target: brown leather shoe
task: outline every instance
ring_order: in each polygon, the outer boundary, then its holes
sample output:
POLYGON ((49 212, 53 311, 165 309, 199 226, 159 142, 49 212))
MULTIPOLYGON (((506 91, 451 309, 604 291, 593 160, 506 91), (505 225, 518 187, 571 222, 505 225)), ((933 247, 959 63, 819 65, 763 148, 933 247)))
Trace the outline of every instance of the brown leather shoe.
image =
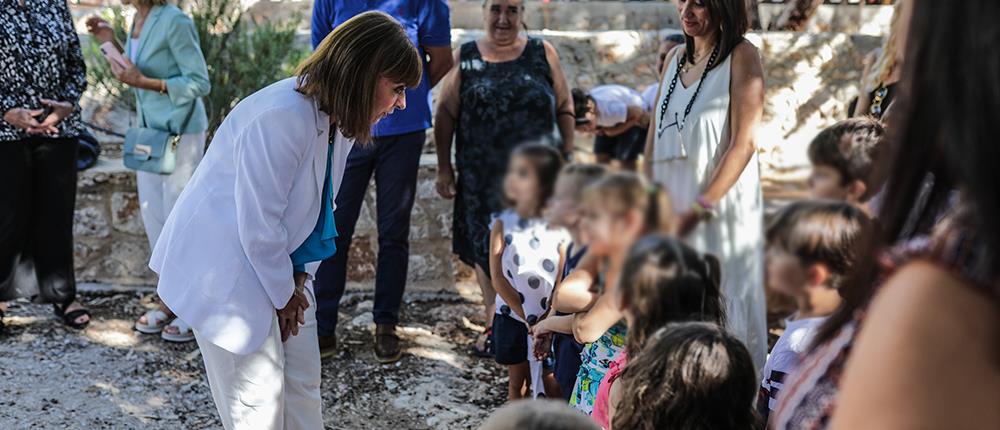
POLYGON ((336 355, 337 351, 337 342, 336 335, 329 336, 318 336, 318 340, 320 352, 321 359, 327 358, 336 355))
POLYGON ((375 343, 374 347, 377 360, 383 364, 398 361, 401 357, 400 339, 396 333, 396 326, 392 324, 377 324, 375 332, 375 343))

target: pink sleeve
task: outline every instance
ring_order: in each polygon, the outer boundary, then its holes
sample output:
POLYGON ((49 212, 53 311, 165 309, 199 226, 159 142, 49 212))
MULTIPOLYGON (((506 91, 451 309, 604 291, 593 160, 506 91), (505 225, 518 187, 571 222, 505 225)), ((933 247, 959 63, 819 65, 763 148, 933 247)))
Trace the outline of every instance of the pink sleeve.
POLYGON ((593 410, 591 416, 596 423, 604 429, 608 429, 610 424, 609 409, 609 400, 611 387, 622 371, 627 363, 627 356, 626 351, 622 350, 615 357, 609 365, 608 371, 600 382, 597 394, 595 398, 593 410))

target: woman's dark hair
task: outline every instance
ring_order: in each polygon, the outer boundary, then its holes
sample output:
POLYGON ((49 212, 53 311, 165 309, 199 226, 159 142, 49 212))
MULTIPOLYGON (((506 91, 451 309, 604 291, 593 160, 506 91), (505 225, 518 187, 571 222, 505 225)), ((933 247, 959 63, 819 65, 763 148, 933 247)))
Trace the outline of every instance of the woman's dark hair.
MULTIPOLYGON (((726 59, 735 47, 744 40, 744 36, 749 29, 749 22, 745 0, 700 0, 706 8, 711 21, 709 25, 720 28, 717 42, 719 46, 718 60, 712 65, 713 69, 726 59)), ((694 64, 695 60, 695 41, 693 37, 685 34, 686 43, 685 56, 687 62, 694 64)))
POLYGON ((627 351, 639 351, 652 333, 672 322, 695 321, 706 321, 724 325, 724 309, 720 289, 720 279, 721 273, 719 260, 712 255, 699 253, 676 239, 664 235, 654 234, 641 238, 629 251, 623 267, 619 288, 621 304, 632 316, 625 343, 627 351))
POLYGON ((422 64, 420 56, 404 30, 397 21, 385 13, 372 11, 353 17, 337 27, 324 39, 313 53, 299 65, 296 71, 298 91, 316 101, 322 111, 335 118, 338 127, 345 137, 353 139, 359 144, 367 144, 372 140, 371 129, 379 80, 383 77, 410 87, 416 87, 421 80, 422 64))
POLYGON ((883 233, 874 240, 862 241, 857 275, 848 280, 843 289, 845 305, 828 319, 817 335, 815 346, 832 338, 856 313, 870 303, 879 272, 877 255, 893 243, 927 233, 936 222, 939 214, 949 206, 949 196, 957 189, 961 189, 963 205, 968 207, 971 218, 967 230, 973 232, 994 268, 1000 264, 1000 201, 996 190, 1000 189, 1000 171, 995 164, 1000 158, 1000 146, 995 143, 1000 133, 1000 57, 1000 34, 995 24, 1000 18, 1000 3, 993 0, 968 0, 959 8, 948 2, 922 0, 911 2, 912 13, 899 96, 892 109, 898 109, 899 119, 890 126, 890 156, 885 167, 889 174, 879 218, 883 233))
POLYGON ((652 334, 644 348, 636 354, 632 354, 617 383, 621 385, 622 396, 612 420, 612 427, 618 429, 641 430, 679 429, 689 430, 744 429, 760 429, 761 423, 753 407, 758 385, 754 364, 747 349, 740 341, 716 324, 701 322, 671 323, 652 334))
POLYGON ((623 214, 632 209, 638 209, 643 215, 643 221, 646 233, 666 232, 670 231, 673 220, 673 211, 671 202, 665 190, 657 184, 647 185, 646 181, 635 173, 627 172, 620 172, 608 175, 587 187, 584 193, 584 204, 592 208, 602 208, 616 214, 623 214))
POLYGON ((858 248, 854 247, 860 238, 872 234, 872 226, 869 217, 860 209, 846 202, 823 200, 806 200, 791 203, 776 214, 766 231, 766 239, 768 246, 775 246, 799 258, 802 263, 806 265, 820 263, 828 267, 830 275, 828 283, 831 288, 839 288, 845 278, 852 273, 858 248))
POLYGON ((540 213, 554 193, 555 183, 563 164, 563 158, 559 152, 550 145, 534 142, 527 142, 519 145, 512 151, 511 158, 516 157, 524 157, 533 167, 538 179, 539 193, 540 191, 537 213, 540 213))

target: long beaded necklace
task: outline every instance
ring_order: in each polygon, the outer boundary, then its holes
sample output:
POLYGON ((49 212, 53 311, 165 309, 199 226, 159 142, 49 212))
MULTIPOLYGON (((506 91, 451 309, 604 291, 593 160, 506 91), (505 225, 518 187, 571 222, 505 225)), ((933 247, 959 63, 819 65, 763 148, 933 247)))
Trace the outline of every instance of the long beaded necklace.
POLYGON ((719 44, 716 44, 711 54, 694 93, 688 103, 685 109, 683 118, 680 120, 668 125, 664 125, 665 115, 668 109, 669 102, 672 95, 675 90, 686 57, 682 55, 670 84, 668 91, 660 106, 660 116, 658 124, 657 137, 662 137, 662 134, 671 126, 676 125, 679 131, 683 130, 684 125, 700 91, 705 78, 713 66, 717 58, 719 51, 719 44))

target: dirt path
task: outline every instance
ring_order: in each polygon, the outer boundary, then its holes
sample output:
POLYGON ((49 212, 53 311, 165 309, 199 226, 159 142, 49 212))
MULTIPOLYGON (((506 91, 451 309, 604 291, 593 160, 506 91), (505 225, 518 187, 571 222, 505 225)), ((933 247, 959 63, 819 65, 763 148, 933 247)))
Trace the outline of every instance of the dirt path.
MULTIPOLYGON (((134 293, 84 294, 83 299, 95 314, 95 321, 83 332, 67 329, 51 317, 51 307, 20 302, 7 312, 7 333, 0 336, 0 429, 220 429, 195 343, 176 345, 162 341, 158 336, 141 335, 132 329, 132 319, 150 304, 148 296, 134 293)), ((345 297, 339 330, 340 355, 323 363, 323 394, 326 429, 445 429, 474 428, 504 400, 506 379, 492 360, 471 358, 466 351, 476 335, 469 320, 479 320, 476 306, 450 293, 422 293, 408 296, 401 330, 407 354, 397 364, 383 365, 376 363, 370 346, 371 298, 360 295, 345 297)))

